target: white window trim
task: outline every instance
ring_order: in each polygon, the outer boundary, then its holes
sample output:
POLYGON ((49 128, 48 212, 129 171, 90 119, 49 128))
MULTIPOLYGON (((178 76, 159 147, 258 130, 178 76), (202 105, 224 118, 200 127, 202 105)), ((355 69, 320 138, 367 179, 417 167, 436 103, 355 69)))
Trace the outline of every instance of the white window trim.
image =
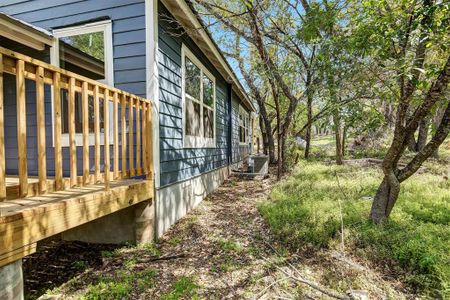
MULTIPOLYGON (((113 87, 114 85, 113 50, 113 45, 112 24, 111 20, 105 20, 86 24, 58 29, 53 30, 54 42, 50 52, 50 60, 52 65, 60 67, 59 39, 62 37, 66 37, 83 34, 99 32, 103 31, 104 35, 105 63, 105 80, 100 80, 98 81, 113 87)), ((68 147, 70 146, 68 133, 63 133, 61 139, 62 147, 68 147)), ((82 133, 76 133, 75 136, 76 146, 83 146, 83 137, 82 133)), ((95 133, 89 133, 89 145, 95 145, 95 133)), ((52 120, 54 120, 54 111, 53 107, 54 103, 53 90, 52 88, 52 99, 51 103, 52 107, 52 120)), ((100 133, 100 144, 104 146, 104 133, 100 133)), ((111 129, 113 126, 113 119, 111 114, 109 121, 111 129)), ((54 146, 54 122, 52 122, 53 140, 53 148, 54 146)), ((112 133, 110 130, 110 144, 113 144, 112 133)), ((110 102, 109 112, 112 114, 112 103, 110 102)))
POLYGON ((239 105, 238 121, 239 123, 239 133, 241 125, 240 124, 241 114, 243 114, 245 118, 246 122, 245 121, 246 126, 244 126, 244 133, 245 141, 243 142, 240 141, 240 134, 239 137, 239 145, 243 146, 247 146, 249 138, 247 133, 249 124, 249 113, 242 107, 244 106, 239 105))
MULTIPOLYGON (((185 44, 182 44, 181 54, 182 60, 182 103, 183 111, 182 109, 183 127, 183 142, 184 148, 216 148, 216 80, 214 76, 209 71, 200 61, 188 48, 185 44), (207 138, 203 136, 204 127, 203 120, 203 103, 200 103, 201 107, 200 114, 200 136, 192 136, 186 135, 186 119, 185 115, 186 109, 185 77, 185 58, 188 57, 201 71, 201 75, 203 74, 213 81, 214 86, 213 95, 213 138, 207 138)), ((200 78, 201 84, 201 89, 200 94, 203 98, 203 80, 202 76, 200 78)))

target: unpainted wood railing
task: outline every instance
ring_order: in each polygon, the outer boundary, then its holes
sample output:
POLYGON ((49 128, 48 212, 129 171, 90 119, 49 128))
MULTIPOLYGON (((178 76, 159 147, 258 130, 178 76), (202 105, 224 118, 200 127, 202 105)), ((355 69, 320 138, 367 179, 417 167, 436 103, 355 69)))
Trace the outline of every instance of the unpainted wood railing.
POLYGON ((29 181, 27 169, 27 123, 26 114, 26 79, 36 81, 36 104, 38 171, 38 194, 43 194, 51 190, 61 190, 67 187, 85 186, 91 184, 104 183, 106 189, 110 188, 110 181, 145 175, 147 179, 152 179, 153 168, 152 149, 152 103, 148 100, 43 62, 7 49, 0 47, 0 201, 6 198, 5 145, 4 122, 4 73, 13 74, 16 80, 17 126, 19 197, 27 197, 29 181), (53 115, 54 161, 55 167, 54 182, 47 179, 47 154, 45 120, 45 85, 52 86, 53 104, 53 115), (61 93, 64 89, 67 93, 68 101, 68 120, 70 164, 70 178, 63 178, 62 123, 61 93), (82 135, 83 139, 82 164, 82 176, 77 176, 77 153, 75 119, 75 103, 76 93, 80 93, 82 101, 82 135), (90 168, 89 113, 89 96, 93 97, 94 113, 94 171, 91 175, 90 168), (112 130, 112 160, 110 156, 110 147, 103 146, 104 169, 101 173, 100 103, 103 102, 104 138, 104 145, 110 145, 110 130, 112 130), (109 102, 113 102, 113 129, 109 125, 109 102), (121 159, 121 168, 119 168, 119 155, 121 159), (118 152, 121 145, 121 156, 118 152), (121 128, 119 132, 119 119, 121 128))

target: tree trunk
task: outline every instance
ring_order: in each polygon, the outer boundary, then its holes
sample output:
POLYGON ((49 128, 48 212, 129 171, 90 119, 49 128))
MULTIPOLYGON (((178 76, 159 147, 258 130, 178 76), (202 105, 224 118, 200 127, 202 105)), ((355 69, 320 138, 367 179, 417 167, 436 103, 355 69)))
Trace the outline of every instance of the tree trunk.
POLYGON ((280 145, 281 153, 281 161, 282 159, 281 167, 282 173, 285 173, 287 170, 286 150, 286 135, 287 134, 283 133, 281 135, 281 147, 280 145))
POLYGON ((373 202, 370 214, 370 219, 378 224, 382 223, 387 220, 398 198, 399 193, 400 189, 400 183, 392 170, 390 170, 383 180, 378 189, 373 202))
POLYGON ((277 167, 277 180, 280 180, 282 175, 282 167, 283 163, 282 158, 281 141, 281 136, 278 132, 277 137, 278 137, 277 148, 278 156, 277 167))
POLYGON ((305 138, 306 145, 305 147, 305 151, 304 155, 305 159, 308 159, 310 155, 311 141, 311 137, 312 117, 313 119, 312 110, 312 101, 313 103, 312 96, 313 96, 311 90, 310 92, 311 86, 310 88, 311 82, 310 84, 310 79, 307 79, 307 92, 306 90, 307 96, 307 124, 305 138))
POLYGON ((348 129, 346 125, 345 127, 345 121, 344 123, 342 137, 342 156, 345 157, 346 151, 346 143, 347 133, 347 129, 348 129))
POLYGON ((273 164, 276 162, 275 153, 275 142, 272 134, 268 134, 267 139, 268 137, 268 147, 269 161, 272 165, 273 164))
POLYGON ((421 121, 419 126, 418 137, 416 146, 416 150, 418 151, 422 151, 426 144, 428 136, 429 124, 429 122, 427 118, 426 118, 422 120, 421 121))
POLYGON ((414 134, 413 134, 409 137, 408 141, 408 145, 407 146, 409 151, 413 152, 417 152, 417 142, 416 142, 414 134))
POLYGON ((264 125, 264 121, 263 123, 262 118, 259 118, 259 122, 261 133, 262 142, 263 146, 263 153, 266 155, 268 155, 268 143, 265 129, 264 125))
MULTIPOLYGON (((435 115, 432 119, 432 129, 433 135, 437 129, 440 125, 443 119, 445 111, 445 106, 441 106, 437 111, 435 115)), ((433 158, 438 159, 439 159, 439 148, 437 148, 433 154, 433 158)), ((450 93, 448 93, 448 96, 450 96, 450 93)))
POLYGON ((336 151, 336 162, 339 166, 343 164, 343 160, 342 153, 343 153, 342 146, 342 131, 339 113, 337 110, 333 115, 333 119, 335 130, 336 151))

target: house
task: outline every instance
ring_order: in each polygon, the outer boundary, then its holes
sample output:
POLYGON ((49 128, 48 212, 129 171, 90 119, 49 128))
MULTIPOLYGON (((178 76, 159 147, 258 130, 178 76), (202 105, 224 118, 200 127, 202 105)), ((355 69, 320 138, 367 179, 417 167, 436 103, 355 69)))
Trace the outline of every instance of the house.
POLYGON ((22 299, 21 259, 36 250, 41 240, 58 234, 64 239, 111 243, 127 241, 148 242, 159 236, 223 182, 233 165, 242 162, 251 153, 253 136, 252 117, 254 107, 230 66, 207 31, 203 30, 201 21, 189 2, 182 0, 33 0, 5 0, 0 3, 0 299, 22 299))

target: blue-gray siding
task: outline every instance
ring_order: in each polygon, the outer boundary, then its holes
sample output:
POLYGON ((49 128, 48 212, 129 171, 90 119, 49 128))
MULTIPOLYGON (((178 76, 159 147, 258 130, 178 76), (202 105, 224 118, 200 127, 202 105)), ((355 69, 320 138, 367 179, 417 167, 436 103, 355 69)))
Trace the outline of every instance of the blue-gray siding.
MULTIPOLYGON (((170 14, 160 2, 159 15, 165 18, 159 20, 159 57, 160 93, 160 152, 161 186, 166 186, 227 165, 228 161, 228 144, 230 140, 227 129, 230 125, 228 111, 229 85, 213 66, 208 59, 186 34, 180 35, 166 20, 170 14), (183 43, 188 47, 216 78, 216 147, 200 149, 185 149, 183 143, 182 131, 183 119, 181 81, 181 48, 183 43)), ((232 129, 233 141, 238 137, 238 132, 232 129)), ((243 154, 246 151, 239 151, 239 139, 237 145, 238 152, 243 154)), ((239 99, 235 96, 234 102, 238 103, 239 99)), ((232 148, 236 147, 234 142, 232 148)), ((236 158, 241 157, 239 153, 236 158)))
MULTIPOLYGON (((229 109, 230 87, 192 40, 186 35, 171 34, 177 31, 171 25, 160 18, 159 22, 159 52, 158 58, 160 90, 160 152, 161 186, 167 186, 227 165, 230 144, 232 162, 241 161, 248 153, 248 147, 239 145, 239 127, 238 123, 239 99, 235 94, 231 95, 233 106, 229 109), (182 136, 181 63, 181 43, 186 44, 197 56, 216 78, 216 146, 212 148, 192 149, 184 148, 182 136), (233 113, 230 119, 229 110, 233 113)), ((0 11, 48 30, 94 19, 109 17, 112 21, 113 35, 114 74, 116 87, 144 97, 146 93, 145 44, 145 0, 36 0, 32 1, 11 1, 0 3, 0 11)), ((7 169, 9 175, 17 172, 17 149, 15 104, 15 78, 11 76, 6 79, 8 88, 5 103, 9 121, 6 134, 7 142, 7 169)), ((29 175, 37 174, 35 95, 34 83, 27 81, 27 110, 28 122, 27 131, 29 175)), ((51 107, 50 88, 46 87, 45 107, 46 117, 47 153, 49 176, 54 172, 54 157, 52 144, 51 107)), ((69 172, 68 148, 63 148, 63 164, 64 172, 67 176, 69 172)), ((82 154, 82 147, 78 147, 78 173, 81 174, 82 154)), ((171 15, 159 2, 159 13, 166 17, 171 15)), ((93 149, 91 148, 90 166, 93 164, 93 149)), ((42 59, 48 60, 48 51, 42 59)))
POLYGON ((239 109, 240 101, 234 91, 232 93, 232 135, 231 139, 232 147, 232 163, 236 163, 241 161, 249 155, 249 151, 250 147, 247 145, 241 145, 239 139, 239 109))
POLYGON ((40 27, 50 30, 57 27, 62 27, 99 18, 110 18, 112 22, 114 67, 115 87, 145 97, 146 93, 145 64, 145 0, 139 0, 33 0, 19 1, 9 1, 4 4, 0 3, 0 11, 40 27))

